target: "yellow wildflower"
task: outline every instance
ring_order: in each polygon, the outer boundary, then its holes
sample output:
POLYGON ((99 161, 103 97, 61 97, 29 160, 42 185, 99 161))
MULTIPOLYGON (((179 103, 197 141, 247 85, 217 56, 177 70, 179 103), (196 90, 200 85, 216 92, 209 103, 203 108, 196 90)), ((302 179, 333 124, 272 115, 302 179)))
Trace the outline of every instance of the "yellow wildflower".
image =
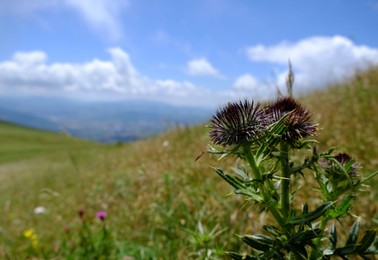
POLYGON ((24 231, 23 234, 24 237, 29 239, 31 242, 31 244, 33 248, 37 248, 39 244, 38 238, 39 237, 35 234, 34 229, 30 228, 30 229, 24 231))
POLYGON ((31 238, 32 237, 34 233, 34 229, 30 228, 32 229, 25 230, 23 233, 23 236, 26 238, 31 238))
POLYGON ((38 237, 38 236, 34 234, 30 239, 31 239, 31 243, 33 248, 37 248, 39 244, 38 237))

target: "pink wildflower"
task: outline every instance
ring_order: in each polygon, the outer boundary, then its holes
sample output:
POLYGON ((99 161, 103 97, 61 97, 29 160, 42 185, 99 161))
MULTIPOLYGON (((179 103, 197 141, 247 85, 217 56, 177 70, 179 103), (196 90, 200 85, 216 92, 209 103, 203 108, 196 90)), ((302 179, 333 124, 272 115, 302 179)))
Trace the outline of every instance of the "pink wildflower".
POLYGON ((96 218, 100 219, 100 220, 104 221, 107 215, 108 214, 104 211, 100 211, 96 213, 96 218))

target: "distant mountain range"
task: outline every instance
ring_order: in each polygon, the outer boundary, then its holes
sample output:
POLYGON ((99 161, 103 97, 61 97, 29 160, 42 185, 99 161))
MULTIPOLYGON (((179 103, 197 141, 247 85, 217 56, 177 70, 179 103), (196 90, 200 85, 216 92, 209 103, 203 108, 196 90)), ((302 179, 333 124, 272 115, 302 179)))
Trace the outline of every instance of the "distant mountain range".
POLYGON ((213 111, 201 108, 184 106, 176 106, 152 101, 134 100, 116 101, 112 102, 108 101, 80 101, 66 98, 26 97, 0 97, 0 119, 14 123, 35 128, 59 132, 64 132, 77 137, 103 142, 128 141, 140 139, 166 131, 175 126, 190 125, 207 121, 213 111))

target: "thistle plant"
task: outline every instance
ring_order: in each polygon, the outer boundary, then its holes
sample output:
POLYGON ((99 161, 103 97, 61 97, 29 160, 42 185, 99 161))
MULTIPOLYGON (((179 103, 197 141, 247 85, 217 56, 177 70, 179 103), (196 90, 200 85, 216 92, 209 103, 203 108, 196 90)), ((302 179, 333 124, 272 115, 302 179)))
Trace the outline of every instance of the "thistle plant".
MULTIPOLYGON (((230 103, 219 109, 210 121, 210 138, 212 142, 209 153, 219 155, 221 160, 225 157, 236 157, 240 167, 232 169, 234 173, 229 173, 219 168, 214 168, 216 173, 234 188, 234 192, 245 197, 249 203, 254 204, 256 210, 269 212, 273 220, 271 224, 262 226, 262 234, 243 235, 239 238, 251 249, 249 253, 227 252, 232 259, 330 259, 335 256, 346 260, 351 256, 357 256, 368 260, 370 255, 378 254, 378 243, 375 230, 367 230, 363 235, 359 235, 360 223, 358 218, 352 226, 343 245, 338 235, 335 223, 347 224, 344 217, 350 214, 352 200, 363 185, 378 173, 375 172, 364 178, 359 172, 358 163, 345 153, 336 153, 334 148, 320 154, 316 148, 316 141, 312 138, 317 134, 318 126, 311 118, 311 113, 290 95, 278 99, 266 105, 247 100, 230 103), (314 194, 318 194, 320 199, 307 202, 295 200, 299 187, 300 178, 307 180, 314 179, 314 194), (306 157, 299 162, 293 159, 306 157)), ((288 90, 291 95, 294 76, 290 68, 288 80, 288 90)))

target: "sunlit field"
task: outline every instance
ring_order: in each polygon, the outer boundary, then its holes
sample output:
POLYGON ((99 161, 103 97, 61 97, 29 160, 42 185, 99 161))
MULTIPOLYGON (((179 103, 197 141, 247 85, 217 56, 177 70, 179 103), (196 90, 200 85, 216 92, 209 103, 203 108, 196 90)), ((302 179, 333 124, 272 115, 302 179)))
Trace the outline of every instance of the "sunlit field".
MULTIPOLYGON (((224 250, 242 251, 246 249, 235 234, 252 233, 269 220, 264 212, 256 213, 248 202, 233 194, 233 190, 214 173, 210 166, 232 167, 235 160, 218 161, 206 153, 209 144, 208 129, 205 124, 192 127, 183 127, 147 140, 128 143, 100 144, 79 140, 68 136, 28 129, 0 122, 0 206, 2 213, 0 224, 0 259, 7 259, 185 259, 222 259, 224 250), (106 216, 97 213, 106 211, 106 216)), ((299 98, 302 104, 312 112, 321 129, 318 138, 320 151, 332 147, 351 155, 359 161, 361 174, 366 175, 378 169, 378 69, 372 69, 343 84, 299 98)), ((358 201, 353 202, 352 214, 362 216, 362 228, 378 228, 377 195, 378 181, 376 177, 361 194, 358 201)), ((301 193, 303 200, 310 200, 314 191, 307 189, 301 193)), ((312 187, 310 182, 303 187, 312 187)))

